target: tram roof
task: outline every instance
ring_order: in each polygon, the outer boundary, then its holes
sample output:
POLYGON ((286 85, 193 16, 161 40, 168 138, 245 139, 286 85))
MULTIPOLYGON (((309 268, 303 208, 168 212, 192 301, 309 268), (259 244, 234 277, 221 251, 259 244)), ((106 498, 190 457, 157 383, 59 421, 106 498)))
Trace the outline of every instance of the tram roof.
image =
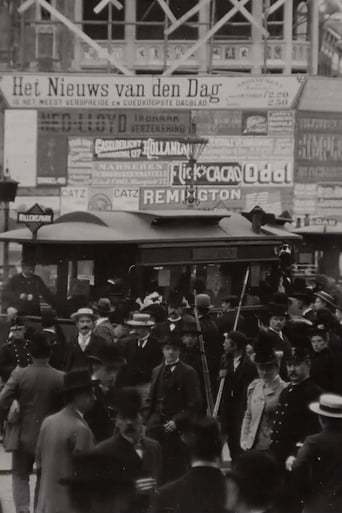
POLYGON ((65 214, 56 219, 53 224, 41 226, 37 234, 37 238, 33 240, 31 231, 27 227, 0 233, 0 241, 11 241, 20 243, 51 244, 90 244, 94 243, 111 244, 136 244, 150 242, 164 242, 223 241, 228 239, 257 241, 255 240, 299 239, 300 236, 290 232, 285 227, 265 225, 261 228, 260 233, 255 233, 249 220, 239 214, 226 211, 213 211, 185 210, 176 212, 158 211, 136 212, 131 211, 91 212, 73 212, 65 214))
POLYGON ((298 228, 292 230, 293 233, 301 235, 342 235, 342 222, 338 222, 335 224, 331 224, 313 225, 305 226, 298 228))

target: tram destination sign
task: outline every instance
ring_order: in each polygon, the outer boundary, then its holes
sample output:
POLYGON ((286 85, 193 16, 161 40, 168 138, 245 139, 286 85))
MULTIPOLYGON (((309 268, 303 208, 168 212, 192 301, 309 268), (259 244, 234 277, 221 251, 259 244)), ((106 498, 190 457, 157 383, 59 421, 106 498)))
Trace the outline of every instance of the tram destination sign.
POLYGON ((50 209, 44 210, 40 205, 36 203, 30 209, 25 212, 18 212, 17 217, 17 222, 25 224, 32 233, 35 238, 37 232, 43 225, 48 224, 52 224, 54 215, 50 209))

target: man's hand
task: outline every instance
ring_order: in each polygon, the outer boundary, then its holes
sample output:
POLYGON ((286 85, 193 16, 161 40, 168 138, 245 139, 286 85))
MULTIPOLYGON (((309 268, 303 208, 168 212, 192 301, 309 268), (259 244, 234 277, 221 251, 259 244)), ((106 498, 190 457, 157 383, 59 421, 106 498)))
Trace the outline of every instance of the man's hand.
POLYGON ((295 456, 289 456, 286 461, 285 465, 287 470, 290 472, 292 471, 293 465, 296 459, 295 456))
POLYGON ((137 479, 135 482, 137 492, 142 494, 143 493, 149 493, 155 489, 157 485, 157 483, 155 479, 150 477, 149 478, 145 478, 137 479))
POLYGON ((176 425, 174 421, 172 420, 170 421, 168 421, 165 425, 164 423, 164 428, 166 433, 175 431, 176 429, 176 425))

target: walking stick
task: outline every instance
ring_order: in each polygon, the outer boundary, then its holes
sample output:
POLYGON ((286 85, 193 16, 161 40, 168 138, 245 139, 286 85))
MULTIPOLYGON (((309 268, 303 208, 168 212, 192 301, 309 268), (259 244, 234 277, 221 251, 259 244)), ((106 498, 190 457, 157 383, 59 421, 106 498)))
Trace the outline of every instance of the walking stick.
MULTIPOLYGON (((243 284, 239 302, 237 311, 234 323, 233 330, 235 331, 237 327, 241 311, 242 305, 246 290, 250 272, 250 267, 247 267, 243 284)), ((220 379, 219 389, 218 392, 215 404, 213 411, 213 417, 216 418, 220 407, 224 387, 226 378, 226 372, 220 379)))
POLYGON ((200 323, 198 313, 196 295, 197 297, 196 290, 194 290, 194 295, 195 299, 194 304, 194 311, 197 329, 199 334, 199 343, 203 373, 205 390, 206 396, 207 410, 207 414, 210 418, 213 412, 214 406, 214 402, 212 392, 209 370, 207 360, 205 348, 205 343, 203 337, 200 323))

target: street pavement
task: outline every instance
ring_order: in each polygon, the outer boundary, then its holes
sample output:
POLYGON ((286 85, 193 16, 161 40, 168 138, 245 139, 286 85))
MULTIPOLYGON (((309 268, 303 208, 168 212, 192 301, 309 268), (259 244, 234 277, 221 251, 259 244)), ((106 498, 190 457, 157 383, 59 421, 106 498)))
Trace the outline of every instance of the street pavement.
MULTIPOLYGON (((4 451, 2 445, 0 445, 0 498, 3 510, 3 513, 15 513, 12 495, 12 486, 11 465, 11 454, 4 451)), ((31 490, 31 498, 33 498, 33 493, 35 481, 35 476, 31 476, 30 484, 31 490)))

